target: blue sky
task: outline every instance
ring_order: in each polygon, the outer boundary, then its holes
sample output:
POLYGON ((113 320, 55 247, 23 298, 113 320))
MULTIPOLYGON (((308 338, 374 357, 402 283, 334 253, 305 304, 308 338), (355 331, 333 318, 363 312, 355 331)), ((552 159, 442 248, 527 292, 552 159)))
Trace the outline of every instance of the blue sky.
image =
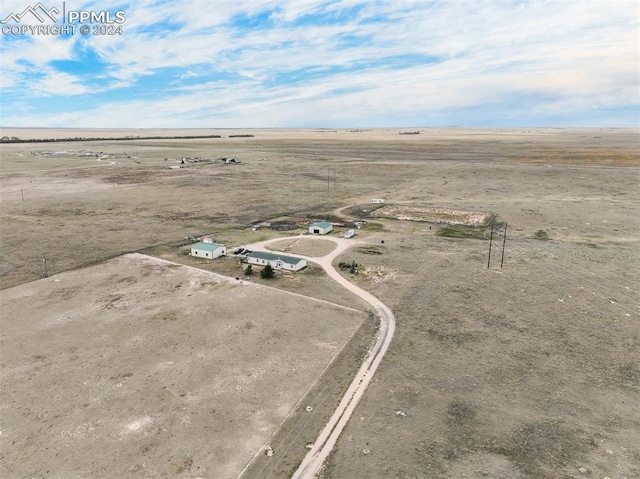
MULTIPOLYGON (((138 1, 129 3, 108 0, 89 2, 66 0, 65 10, 126 12, 121 35, 1 35, 0 126, 33 127, 155 128, 314 127, 473 126, 640 126, 639 32, 640 4, 637 0, 421 0, 366 0, 138 1)), ((38 2, 8 0, 0 3, 2 19, 38 2)), ((62 9, 62 1, 42 1, 43 7, 62 9)), ((27 15, 20 23, 39 23, 27 15)))

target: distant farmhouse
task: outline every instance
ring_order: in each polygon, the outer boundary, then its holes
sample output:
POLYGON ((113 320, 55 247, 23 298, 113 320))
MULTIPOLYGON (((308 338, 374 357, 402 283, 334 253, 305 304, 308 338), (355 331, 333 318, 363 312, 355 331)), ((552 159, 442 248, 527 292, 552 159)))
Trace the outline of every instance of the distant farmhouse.
POLYGON ((309 233, 314 234, 326 234, 332 231, 333 227, 334 226, 330 223, 326 221, 321 221, 323 222, 313 223, 309 228, 309 233))
POLYGON ((199 242, 192 245, 190 255, 196 257, 206 258, 209 259, 213 259, 226 254, 226 247, 223 245, 212 243, 199 242))
POLYGON ((271 265, 272 268, 277 269, 283 269, 293 271, 298 271, 307 266, 307 262, 305 259, 291 256, 282 255, 277 253, 261 252, 251 252, 246 255, 246 259, 249 264, 262 266, 271 265))

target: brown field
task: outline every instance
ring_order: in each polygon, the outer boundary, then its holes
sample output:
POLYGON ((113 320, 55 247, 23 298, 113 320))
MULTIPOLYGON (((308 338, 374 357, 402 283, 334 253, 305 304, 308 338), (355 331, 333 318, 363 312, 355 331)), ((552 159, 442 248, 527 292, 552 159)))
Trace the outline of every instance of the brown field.
MULTIPOLYGON (((144 140, 0 145, 0 179, 1 231, 0 284, 5 298, 28 288, 40 288, 42 299, 29 306, 42 308, 42 321, 50 320, 66 299, 49 294, 58 274, 140 250, 239 278, 243 268, 233 257, 202 263, 184 255, 189 237, 209 234, 230 248, 288 234, 246 228, 252 223, 281 217, 320 218, 363 211, 373 198, 384 198, 387 205, 496 213, 499 221, 508 223, 505 264, 500 270, 502 236, 495 237, 491 270, 486 270, 488 240, 443 238, 435 235, 441 224, 376 218, 357 232, 357 239, 368 241, 338 259, 359 264, 356 282, 383 300, 397 315, 397 334, 374 380, 344 432, 324 472, 324 478, 450 477, 539 479, 591 477, 630 478, 640 476, 640 329, 639 261, 640 233, 640 137, 638 129, 484 129, 432 128, 415 135, 399 135, 400 129, 356 130, 300 130, 176 131, 171 134, 222 134, 225 138, 201 140, 144 140), (178 170, 169 169, 181 156, 209 158, 236 157, 241 165, 197 164, 178 170), (85 149, 111 155, 99 161, 79 156, 85 149), (54 277, 27 284, 44 276, 43 255, 54 277), (43 151, 69 151, 69 157, 44 156, 43 151), (237 133, 252 133, 254 138, 226 138, 237 133)), ((299 407, 270 441, 278 446, 273 457, 260 456, 244 477, 267 478, 289 477, 322 425, 321 417, 310 419, 299 407)), ((327 415, 375 331, 367 321, 344 351, 348 359, 336 360, 309 392, 315 411, 327 415)), ((318 266, 295 275, 278 275, 270 285, 365 310, 365 306, 328 281, 318 266)), ((33 326, 14 327, 6 301, 2 303, 2 331, 23 337, 20 353, 33 359, 56 338, 43 338, 33 326)), ((3 464, 24 468, 63 463, 42 447, 37 457, 7 456, 8 426, 2 426, 3 464)), ((3 425, 11 422, 19 401, 48 401, 30 390, 15 388, 15 396, 3 392, 3 425)), ((189 448, 167 442, 162 452, 176 464, 190 464, 189 448)), ((105 406, 91 405, 83 410, 83 424, 100 419, 105 406)), ((82 372, 97 380, 101 365, 89 362, 88 366, 71 368, 73 378, 82 372)), ((122 477, 124 469, 103 464, 96 477, 122 477)), ((119 369, 138 375, 135 357, 122 356, 119 369)), ((47 433, 36 428, 20 445, 41 444, 47 433)), ((43 137, 56 132, 8 130, 1 135, 43 137)), ((131 466, 145 462, 142 448, 123 455, 131 466)), ((86 334, 76 321, 59 324, 74 334, 86 334)), ((101 354, 114 357, 117 334, 101 354)), ((185 361, 197 366, 199 353, 185 351, 185 361)), ((230 426, 207 437, 211 442, 235 429, 230 426)), ((280 347, 297 342, 300 334, 284 337, 280 347)), ((180 431, 177 411, 169 431, 180 431)), ((320 374, 316 370, 304 378, 310 385, 320 374)), ((147 477, 141 468, 127 473, 132 477, 147 477)), ((207 410, 194 403, 190 411, 203 415, 207 410)), ((114 457, 121 457, 118 443, 110 443, 114 457)), ((2 359, 9 358, 7 341, 2 342, 2 359)), ((126 426, 146 415, 122 418, 126 426)), ((66 462, 86 464, 78 454, 66 462)), ((232 317, 243 317, 242 303, 232 317)), ((205 379, 195 376, 193 387, 205 379)))
POLYGON ((252 456, 266 443, 284 418, 364 319, 363 313, 237 280, 228 281, 208 272, 164 262, 142 255, 127 255, 91 267, 65 273, 2 291, 3 316, 2 325, 2 456, 0 474, 3 478, 28 477, 197 477, 235 478, 252 456))

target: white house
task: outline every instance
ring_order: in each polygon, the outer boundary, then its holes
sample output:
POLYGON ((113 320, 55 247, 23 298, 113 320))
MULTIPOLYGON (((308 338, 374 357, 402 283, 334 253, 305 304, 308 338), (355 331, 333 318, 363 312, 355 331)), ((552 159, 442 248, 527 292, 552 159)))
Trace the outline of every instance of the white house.
POLYGON ((213 259, 226 254, 226 247, 223 245, 212 243, 206 243, 200 242, 192 245, 190 255, 196 257, 211 259, 213 259))
POLYGON ((326 234, 333 230, 333 225, 330 223, 326 221, 321 221, 323 222, 313 223, 309 228, 309 233, 314 234, 326 234))
POLYGON ((282 255, 278 253, 260 252, 251 252, 246 255, 246 259, 249 264, 262 266, 271 265, 272 268, 277 269, 283 269, 293 271, 297 271, 307 266, 307 262, 305 259, 291 256, 282 255))

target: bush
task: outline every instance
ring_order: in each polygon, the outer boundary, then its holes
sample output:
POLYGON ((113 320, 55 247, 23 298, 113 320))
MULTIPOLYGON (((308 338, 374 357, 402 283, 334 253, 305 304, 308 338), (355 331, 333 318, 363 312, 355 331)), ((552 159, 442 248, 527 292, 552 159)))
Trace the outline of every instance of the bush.
POLYGON ((534 238, 540 240, 545 241, 549 240, 549 238, 548 233, 544 230, 538 230, 538 231, 534 233, 534 238))
POLYGON ((272 265, 267 264, 261 271, 260 274, 261 278, 268 279, 273 278, 275 274, 275 272, 271 266, 272 265))
POLYGON ((339 262, 338 267, 341 269, 347 269, 351 270, 357 268, 358 266, 358 264, 354 261, 350 262, 352 263, 344 262, 339 262))
POLYGON ((245 268, 244 273, 247 277, 248 276, 252 275, 253 273, 252 265, 250 264, 245 268))

